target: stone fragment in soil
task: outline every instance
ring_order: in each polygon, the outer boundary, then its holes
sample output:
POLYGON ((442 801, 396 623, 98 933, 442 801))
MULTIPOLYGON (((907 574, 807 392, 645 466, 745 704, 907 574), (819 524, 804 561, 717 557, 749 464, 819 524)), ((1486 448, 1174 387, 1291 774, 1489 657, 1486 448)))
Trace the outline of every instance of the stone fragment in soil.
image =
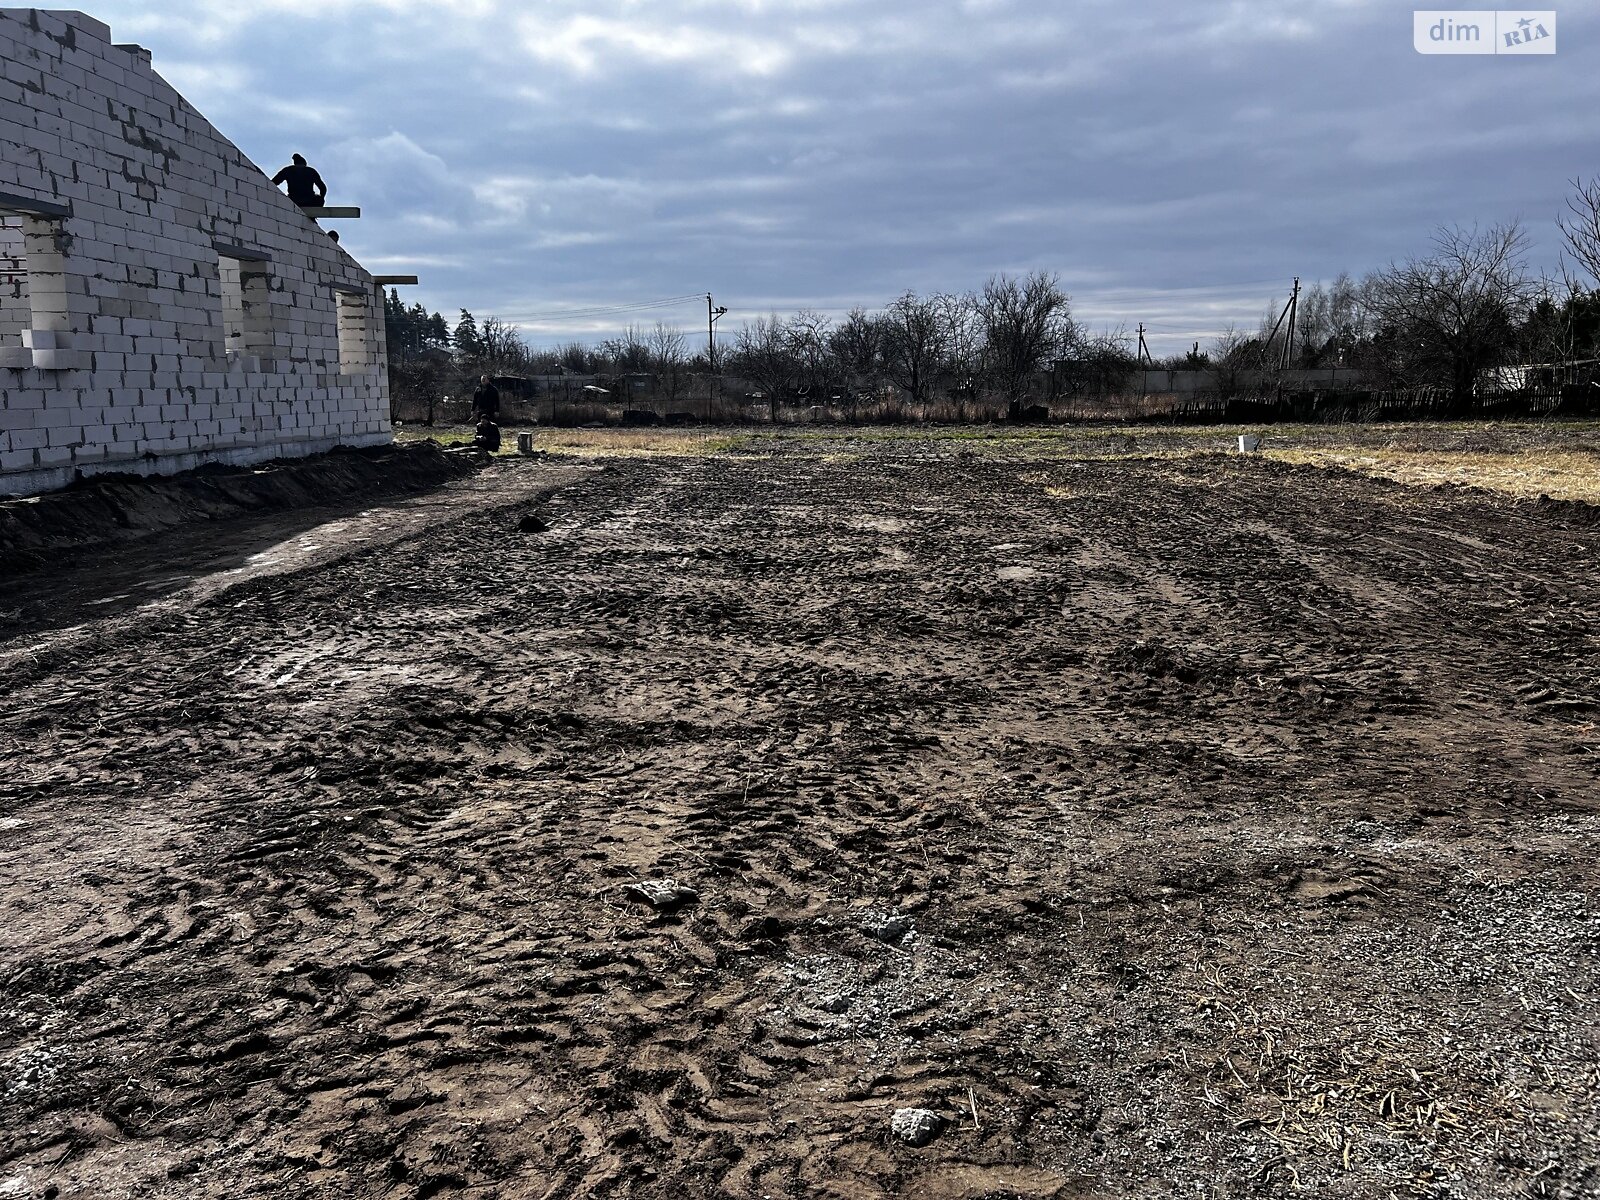
POLYGON ((891 945, 899 945, 914 934, 915 926, 911 918, 900 914, 893 914, 883 917, 871 916, 860 926, 868 936, 891 945))
POLYGON ((681 885, 670 879, 662 880, 646 880, 630 883, 624 886, 624 894, 631 898, 648 904, 659 911, 667 911, 698 900, 698 893, 692 889, 681 885))
POLYGON ((849 998, 841 994, 820 995, 814 1003, 814 1007, 822 1011, 834 1014, 842 1014, 849 1009, 851 1002, 849 998))
POLYGON ((942 1130, 943 1119, 929 1110, 917 1108, 902 1108, 895 1111, 891 1123, 891 1131, 896 1137, 912 1146, 924 1146, 933 1140, 942 1130))

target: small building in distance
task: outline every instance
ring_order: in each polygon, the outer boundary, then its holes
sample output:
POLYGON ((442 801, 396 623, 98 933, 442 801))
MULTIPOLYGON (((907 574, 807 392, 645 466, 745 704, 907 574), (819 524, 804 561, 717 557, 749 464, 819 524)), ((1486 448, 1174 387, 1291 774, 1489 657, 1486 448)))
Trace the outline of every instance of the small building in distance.
POLYGON ((30 494, 65 486, 80 472, 170 473, 210 462, 246 463, 390 441, 391 435, 381 298, 371 275, 152 69, 148 50, 112 42, 109 27, 79 12, 0 8, 0 433, 0 494, 30 494))

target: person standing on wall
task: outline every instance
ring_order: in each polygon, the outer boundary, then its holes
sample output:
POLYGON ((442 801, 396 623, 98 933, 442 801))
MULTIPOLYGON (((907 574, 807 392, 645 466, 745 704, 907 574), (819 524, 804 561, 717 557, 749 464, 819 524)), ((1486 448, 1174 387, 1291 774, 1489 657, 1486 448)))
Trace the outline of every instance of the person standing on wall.
POLYGON ((270 181, 276 186, 287 183, 287 192, 292 201, 303 208, 319 208, 324 205, 327 192, 327 188, 319 173, 309 165, 303 156, 297 153, 292 156, 292 164, 281 169, 270 181))
POLYGON ((489 375, 483 375, 478 386, 473 395, 473 416, 475 420, 482 417, 498 423, 500 397, 498 390, 493 384, 489 375))

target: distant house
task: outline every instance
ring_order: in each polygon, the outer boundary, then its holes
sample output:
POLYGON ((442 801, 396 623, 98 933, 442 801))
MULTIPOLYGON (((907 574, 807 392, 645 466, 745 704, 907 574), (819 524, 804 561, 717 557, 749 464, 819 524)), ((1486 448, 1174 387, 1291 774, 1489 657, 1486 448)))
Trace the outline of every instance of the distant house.
POLYGON ((502 400, 528 401, 537 396, 537 384, 532 378, 500 375, 491 377, 491 383, 499 392, 502 400))
POLYGON ((1477 377, 1475 390, 1480 393, 1520 392, 1553 389, 1568 385, 1586 383, 1600 375, 1600 358, 1543 363, 1509 364, 1483 370, 1477 377))

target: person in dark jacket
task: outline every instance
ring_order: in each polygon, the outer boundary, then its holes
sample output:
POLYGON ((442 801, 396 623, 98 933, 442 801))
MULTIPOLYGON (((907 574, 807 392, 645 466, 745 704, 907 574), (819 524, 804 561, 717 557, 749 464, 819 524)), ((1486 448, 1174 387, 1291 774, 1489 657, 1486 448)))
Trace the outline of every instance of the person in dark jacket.
POLYGON ((478 421, 473 447, 493 453, 498 452, 501 447, 501 434, 498 426, 489 416, 484 416, 478 421))
POLYGON ((281 169, 271 180, 274 185, 287 184, 288 197, 303 208, 318 208, 324 206, 327 188, 319 173, 308 165, 305 158, 297 153, 292 156, 292 164, 281 169))
POLYGON ((483 375, 473 397, 473 417, 485 417, 492 421, 498 421, 500 399, 498 390, 493 384, 489 375, 483 375))

